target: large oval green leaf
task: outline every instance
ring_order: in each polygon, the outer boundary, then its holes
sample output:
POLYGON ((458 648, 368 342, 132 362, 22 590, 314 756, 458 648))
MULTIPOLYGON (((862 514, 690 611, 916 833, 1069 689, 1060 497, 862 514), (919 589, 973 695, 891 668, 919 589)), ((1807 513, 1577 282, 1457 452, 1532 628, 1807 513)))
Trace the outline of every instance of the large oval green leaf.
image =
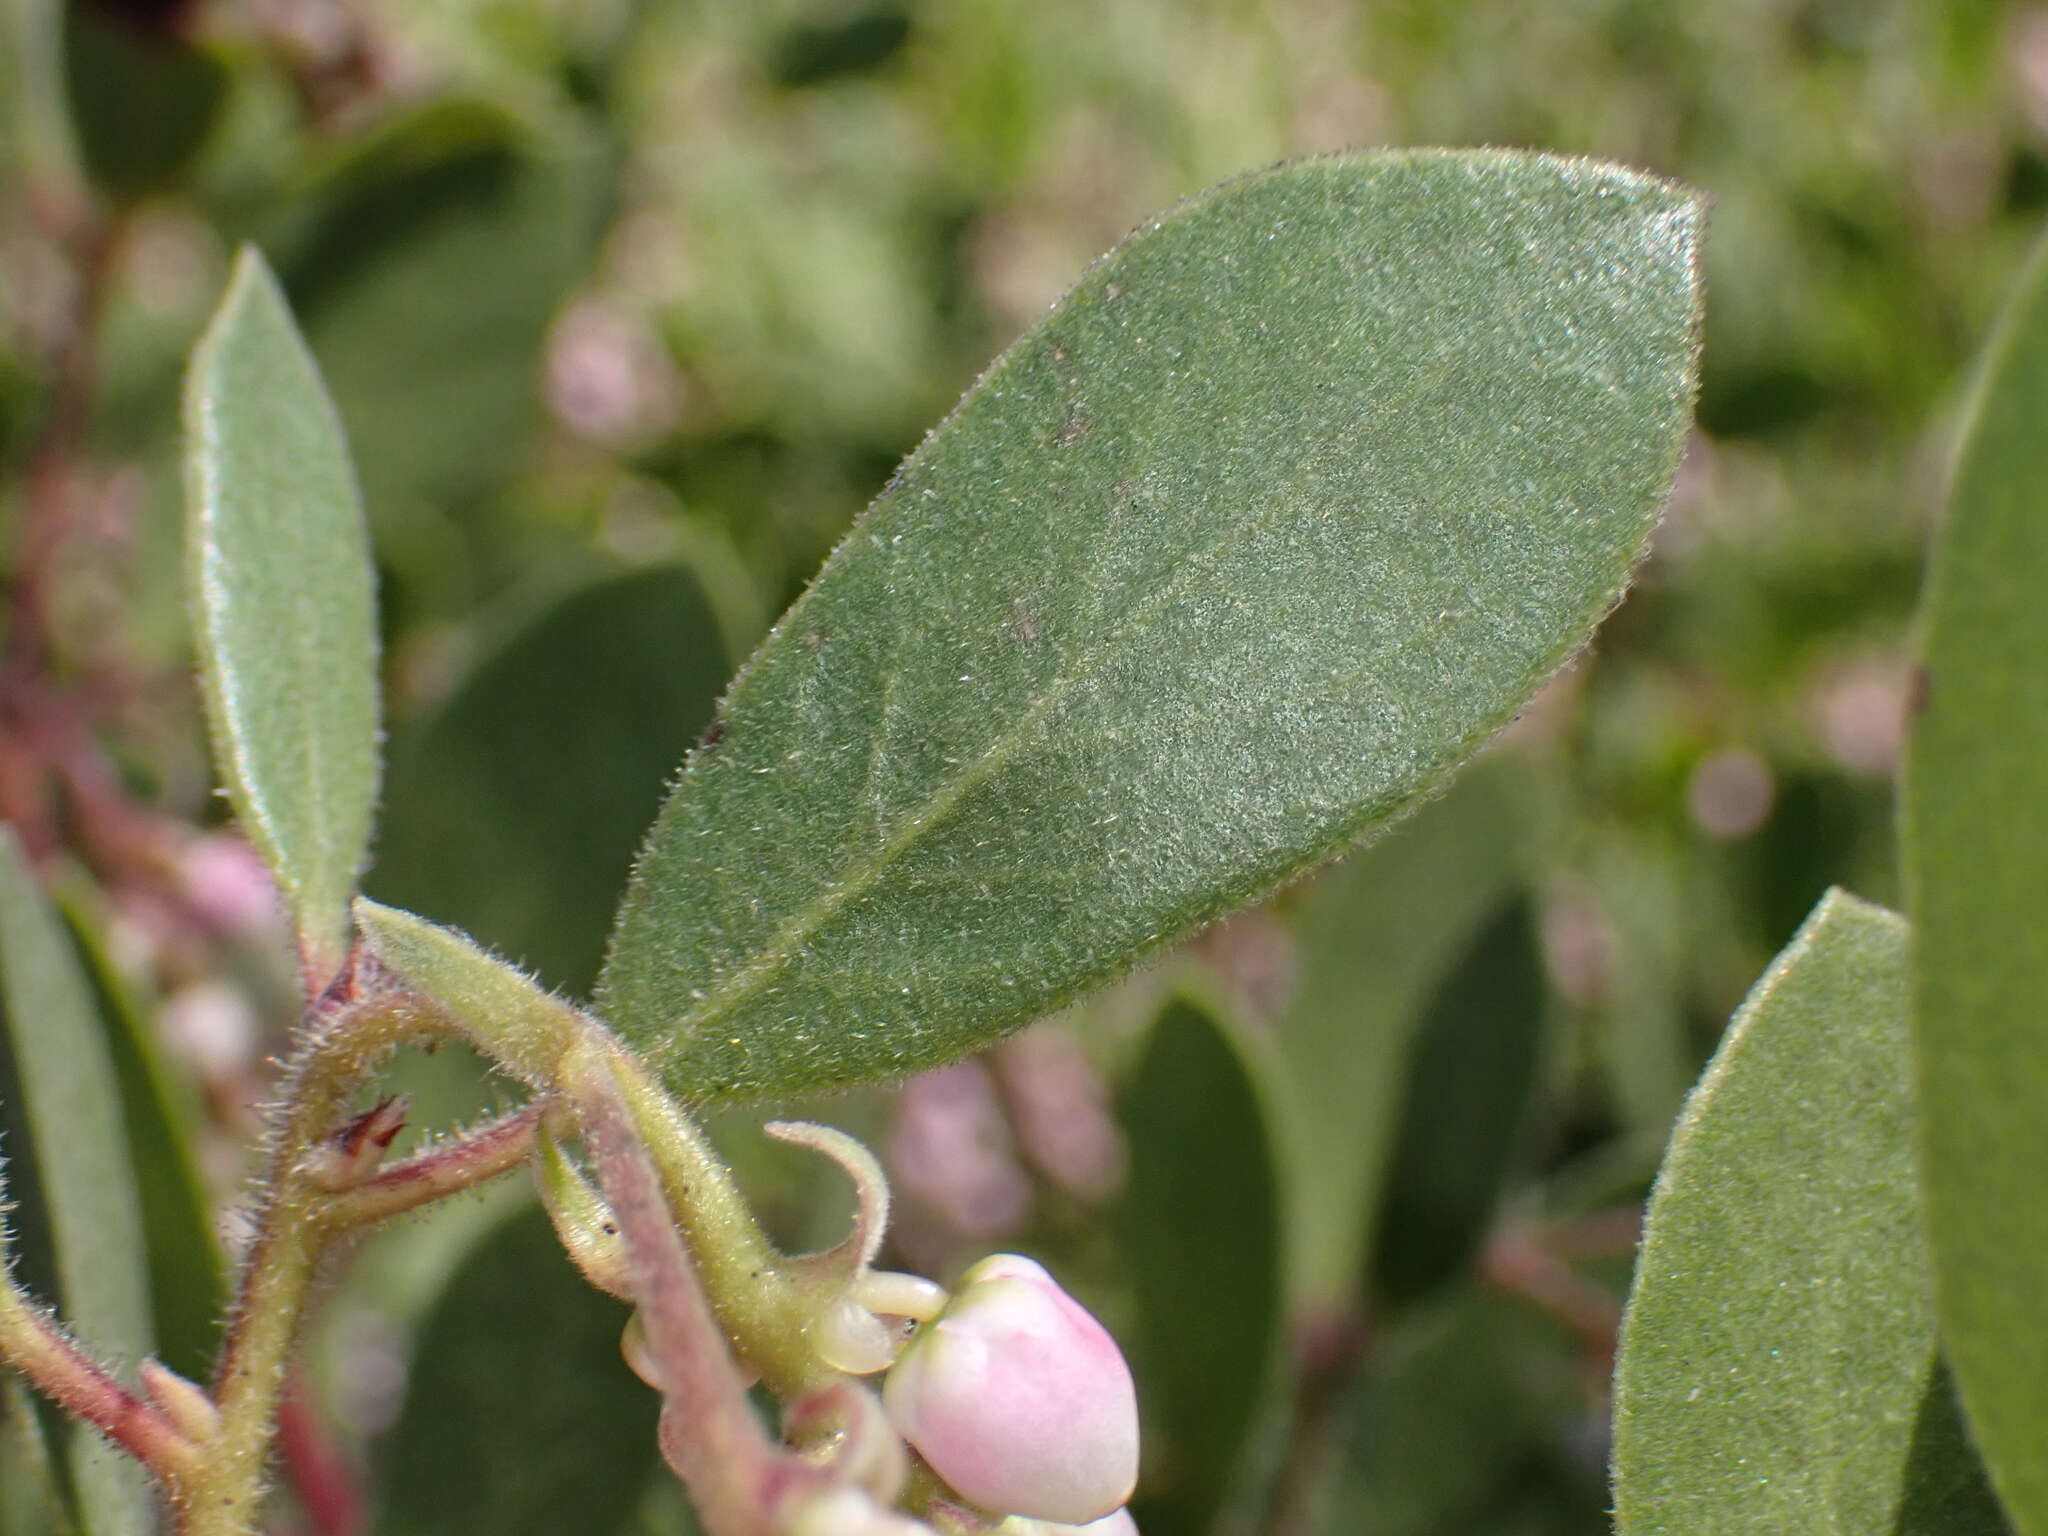
POLYGON ((1923 1116, 1923 1164, 1940 1315, 1962 1397, 1995 1481, 2023 1531, 2048 1531, 2048 1329, 2042 1318, 2043 1280, 2048 1274, 2048 1203, 2041 1180, 2048 1161, 2048 949, 2048 670, 2048 485, 2040 446, 2048 423, 2048 245, 2041 247, 2008 314, 1975 403, 1934 557, 1923 617, 1923 708, 1911 734, 1903 800, 1902 867, 1915 929, 1914 1034, 1923 1116))
POLYGON ((910 460, 759 652, 728 698, 720 738, 690 759, 636 872, 599 996, 612 1023, 690 1096, 751 1096, 896 1074, 970 1050, 1290 877, 1416 800, 1524 702, 1618 598, 1676 466, 1692 386, 1700 203, 1686 190, 1604 165, 1498 152, 1430 152, 1313 160, 1231 183, 1148 226, 1095 267, 1046 322, 1003 356, 910 460))
POLYGON ((194 354, 185 392, 189 591, 201 653, 201 678, 220 769, 234 810, 280 884, 295 923, 310 981, 322 982, 339 966, 345 946, 349 904, 365 851, 377 781, 376 643, 367 533, 339 421, 274 278, 252 247, 239 255, 225 297, 194 354))
POLYGON ((1902 1536, 1999 1532, 2001 1523, 1954 1414, 1938 1358, 1915 1169, 1906 1003, 1906 925, 1895 915, 1837 892, 1828 895, 1744 1003, 1684 1112, 1651 1202, 1617 1367, 1614 1466, 1619 1530, 1663 1536, 1805 1530, 1902 1536))

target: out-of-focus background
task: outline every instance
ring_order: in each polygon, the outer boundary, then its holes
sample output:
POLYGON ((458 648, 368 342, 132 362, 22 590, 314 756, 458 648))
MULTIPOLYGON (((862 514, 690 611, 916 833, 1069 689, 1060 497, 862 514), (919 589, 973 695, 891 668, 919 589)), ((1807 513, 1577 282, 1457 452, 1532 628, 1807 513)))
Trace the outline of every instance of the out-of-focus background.
MULTIPOLYGON (((1503 144, 1614 158, 1704 187, 1713 197, 1699 422, 1656 549, 1599 639, 1453 791, 1377 845, 983 1060, 808 1109, 873 1137, 901 1196, 892 1262, 944 1275, 994 1247, 1046 1256, 1116 1326, 1141 1374, 1149 1458, 1135 1511, 1145 1532, 1583 1532, 1605 1529, 1606 1378, 1642 1200, 1679 1102, 1741 995, 1829 883, 1893 902, 1892 797, 1921 556, 1971 358, 2048 207, 2048 9, 1984 0, 1734 0, 1704 7, 1639 0, 899 0, 428 0, 0 0, 0 809, 91 943, 106 999, 147 1024, 230 1253, 261 1102, 297 1005, 267 890, 213 794, 181 613, 178 375, 240 241, 259 243, 281 276, 348 425, 379 557, 389 759, 371 893, 465 929, 585 995, 634 846, 727 677, 928 425, 1109 244, 1186 193, 1281 158, 1348 147, 1503 144)), ((286 1518, 311 1532, 687 1532, 688 1510, 654 1462, 651 1397, 616 1362, 617 1309, 580 1286, 515 1181, 365 1242, 329 1297, 288 1425, 286 1518)), ((844 1183, 730 1116, 723 1142, 787 1242, 825 1244, 844 1224, 844 1183)), ((451 1051, 398 1062, 417 1134, 457 1125, 515 1093, 451 1051)), ((175 1365, 204 1370, 205 1327, 165 1341, 175 1365)))

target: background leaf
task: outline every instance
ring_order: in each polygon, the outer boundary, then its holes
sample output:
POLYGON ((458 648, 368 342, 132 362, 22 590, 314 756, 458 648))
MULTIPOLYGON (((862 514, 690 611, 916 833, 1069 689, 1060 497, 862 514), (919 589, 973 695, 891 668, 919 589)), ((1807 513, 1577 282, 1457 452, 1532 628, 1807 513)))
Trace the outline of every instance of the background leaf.
POLYGON ((1280 1121, 1290 1149, 1289 1267, 1293 1306, 1342 1307, 1355 1297, 1388 1163, 1399 1134, 1403 1085, 1415 1034, 1423 1026, 1429 1002, 1482 922, 1505 899, 1515 875, 1526 815, 1517 795, 1518 765, 1504 758, 1476 762, 1441 799, 1429 803, 1324 878, 1305 903, 1300 920, 1299 988, 1277 1031, 1276 1071, 1286 1110, 1280 1121))
POLYGON ((1338 1425, 1337 1466, 1312 1527, 1317 1536, 1504 1536, 1510 1531, 1599 1533, 1607 1529, 1598 1464, 1575 1463, 1564 1428, 1586 1412, 1575 1379, 1578 1364, 1572 1338, 1557 1323, 1519 1301, 1477 1287, 1459 1287, 1401 1319, 1344 1405, 1338 1425))
POLYGON ((1414 1301, 1441 1286, 1476 1257, 1493 1219, 1536 1089, 1546 999, 1544 973, 1527 901, 1516 897, 1497 910, 1480 931, 1456 969, 1431 1000, 1415 1044, 1374 1238, 1368 1295, 1383 1309, 1414 1301))
POLYGON ((1265 1399, 1280 1345, 1280 1181, 1261 1096, 1245 1057, 1206 1007, 1181 996, 1168 1003, 1152 1027, 1144 1052, 1119 1094, 1120 1114, 1129 1142, 1131 1164, 1116 1224, 1138 1301, 1138 1333, 1132 1338, 1134 1370, 1142 1386, 1147 1467, 1143 1490, 1132 1509, 1143 1530, 1165 1536, 1207 1531, 1240 1470, 1249 1430, 1265 1399))
POLYGON ((1957 1482, 1969 1483, 1968 1443, 1953 1434, 1940 1446, 1920 1428, 1929 1392, 1942 1392, 1915 1168, 1906 1007, 1907 926, 1895 915, 1836 891, 1827 896, 1744 1004, 1684 1112, 1650 1206, 1616 1372, 1615 1493, 1621 1532, 1694 1533, 1827 1529, 1846 1533, 1995 1532, 2003 1528, 1990 1498, 1931 1500, 1939 1519, 1921 1526, 1906 1521, 1931 1503, 1908 1495, 1941 1474, 1924 1458, 1945 1454, 1957 1482))
POLYGON ((1910 739, 1902 822, 1902 863, 1916 932, 1913 1006, 1929 1221, 1942 1326, 1964 1403, 1995 1481, 2023 1531, 2048 1529, 2048 1330, 2041 1321, 2041 1277, 2048 1272, 2048 1205, 2038 1173, 2048 1165, 2048 1042, 2041 1007, 2048 990, 2048 948, 2041 940, 2048 895, 2048 606, 2048 478, 2041 473, 2040 437, 2048 416, 2048 245, 2042 246, 2023 280, 1991 352, 1959 460, 1924 602, 1920 713, 1910 739))
POLYGON ((586 996, 596 980, 606 937, 639 840, 658 808, 666 779, 707 725, 730 668, 718 624, 693 571, 664 565, 593 581, 559 600, 481 661, 441 708, 394 749, 370 892, 378 899, 458 926, 559 989, 586 996))
POLYGON ((0 1536, 55 1536, 61 1529, 61 1498, 39 1415, 30 1390, 17 1378, 0 1379, 0 1536))
POLYGON ((587 1285, 563 1253, 544 1212, 530 1202, 519 1207, 471 1250, 448 1283, 423 1327, 402 1411, 385 1444, 383 1501, 375 1527, 378 1536, 462 1536, 482 1529, 503 1536, 558 1536, 562 1531, 605 1533, 623 1530, 657 1465, 655 1432, 659 1401, 624 1365, 618 1344, 629 1311, 587 1285))
POLYGON ((611 1022, 692 1097, 747 1096, 897 1074, 970 1050, 1297 872, 1424 793, 1523 702, 1615 600, 1654 520, 1676 461, 1690 389, 1699 204, 1677 188, 1602 166, 1488 152, 1320 159, 1231 183, 1154 224, 1099 264, 1046 322, 1002 358, 912 459, 760 651, 725 704, 723 739, 691 758, 636 874, 600 993, 611 1022))
POLYGON ((63 9, 63 63, 71 123, 82 160, 96 184, 119 199, 130 200, 161 189, 184 170, 204 144, 227 94, 227 73, 212 55, 181 37, 182 21, 175 7, 127 6, 102 0, 68 0, 63 9))
POLYGON ((210 1379, 228 1303, 225 1262, 215 1233, 209 1199, 194 1158, 195 1117, 175 1101, 173 1083, 153 1029, 137 1008, 84 916, 66 907, 65 914, 83 977, 89 986, 118 1089, 140 1209, 153 1309, 154 1353, 161 1362, 193 1381, 210 1379))
MULTIPOLYGON (((614 157, 597 132, 567 119, 544 140, 487 100, 457 96, 400 113, 330 168, 308 198, 314 206, 297 227, 282 231, 278 269, 352 443, 380 558, 397 577, 397 601, 434 613, 474 598, 461 584, 469 540, 503 540, 503 526, 478 527, 470 515, 522 467, 518 449, 539 423, 546 332, 571 287, 587 266, 611 209, 614 157)), ((504 564, 505 550, 481 551, 486 575, 504 564)))
MULTIPOLYGON (((54 1305, 90 1353, 127 1375, 151 1347, 151 1308, 145 1242, 117 1083, 88 988, 60 920, 46 902, 10 828, 0 826, 0 1099, 0 1126, 8 1159, 7 1195, 19 1207, 9 1218, 18 1281, 46 1304, 54 1305)), ((81 1426, 68 1424, 60 1434, 85 1536, 132 1536, 149 1528, 154 1501, 140 1466, 81 1426)))
POLYGON ((241 823, 272 869, 294 918, 310 982, 321 983, 339 967, 345 946, 347 909, 366 844, 377 779, 376 643, 367 534, 340 424, 275 282, 254 248, 244 248, 217 313, 194 355, 186 390, 189 594, 202 655, 201 676, 221 774, 241 823))

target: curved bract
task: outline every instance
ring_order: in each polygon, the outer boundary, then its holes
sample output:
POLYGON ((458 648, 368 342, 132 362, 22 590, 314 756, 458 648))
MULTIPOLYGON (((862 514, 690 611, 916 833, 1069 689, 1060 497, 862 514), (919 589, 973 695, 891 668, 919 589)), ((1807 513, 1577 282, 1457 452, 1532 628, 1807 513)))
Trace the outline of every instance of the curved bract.
POLYGON ((1326 857, 1430 791, 1576 649, 1619 595, 1656 519, 1680 451, 1693 382, 1701 203, 1687 190, 1599 163, 1495 152, 1339 156, 1282 167, 1220 187, 1134 234, 994 366, 916 452, 743 672, 656 824, 629 891, 599 994, 602 1012, 684 1094, 700 1100, 757 1096, 902 1074, 975 1048, 1326 857))

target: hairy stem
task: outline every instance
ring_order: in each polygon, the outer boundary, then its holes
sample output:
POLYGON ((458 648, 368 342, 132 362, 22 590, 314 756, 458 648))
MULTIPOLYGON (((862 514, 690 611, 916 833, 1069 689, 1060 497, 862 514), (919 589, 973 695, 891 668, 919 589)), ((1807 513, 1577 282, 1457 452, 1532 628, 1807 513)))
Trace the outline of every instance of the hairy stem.
POLYGON ((686 1240, 699 1277, 723 1326, 751 1365, 778 1397, 789 1402, 838 1378, 824 1363, 803 1333, 820 1304, 801 1284, 802 1272, 769 1242, 724 1165, 702 1131, 648 1075, 638 1058, 593 1024, 593 1042, 601 1041, 619 1098, 633 1118, 640 1140, 658 1172, 664 1194, 686 1240))
POLYGON ((200 1452, 161 1410, 122 1386, 107 1370, 88 1357, 45 1310, 27 1299, 0 1264, 0 1360, 22 1373, 36 1388, 74 1416, 96 1427, 107 1439, 138 1459, 157 1479, 174 1506, 186 1503, 191 1479, 200 1462, 200 1452))
POLYGON ((322 1224, 333 1233, 371 1225, 490 1180, 525 1163, 534 1151, 537 1131, 545 1118, 559 1108, 557 1100, 544 1099, 392 1164, 358 1186, 332 1195, 321 1212, 322 1224))
POLYGON ((779 1396, 790 1401, 837 1378, 812 1349, 803 1332, 827 1300, 768 1240, 703 1132, 599 1021, 546 992, 517 970, 490 956, 465 937, 404 912, 359 898, 354 911, 366 945, 410 986, 445 1012, 448 1023, 505 1069, 545 1088, 560 1089, 581 1120, 587 1108, 569 1080, 595 1060, 604 1060, 611 1093, 623 1104, 656 1171, 674 1221, 680 1224, 699 1276, 718 1318, 747 1361, 779 1396))
POLYGON ((347 1115, 349 1096, 380 1057, 399 1043, 441 1030, 439 1018, 403 994, 384 992, 358 997, 352 989, 323 1003, 287 1078, 285 1118, 274 1140, 255 1240, 245 1263, 214 1390, 222 1422, 219 1436, 194 1481, 196 1494, 183 1527, 188 1536, 252 1536, 257 1529, 270 1449, 290 1361, 322 1254, 342 1225, 333 1218, 337 1202, 309 1166, 309 1155, 347 1115))
POLYGON ((665 1457, 690 1488, 699 1518, 710 1536, 767 1536, 790 1500, 823 1483, 822 1473, 770 1442, 753 1413, 721 1318, 714 1312, 672 1217, 669 1197, 641 1130, 639 1110, 619 1067, 630 1060, 608 1042, 595 1037, 564 1060, 563 1086, 576 1106, 595 1171, 624 1238, 633 1289, 648 1348, 664 1397, 661 1437, 665 1457))

